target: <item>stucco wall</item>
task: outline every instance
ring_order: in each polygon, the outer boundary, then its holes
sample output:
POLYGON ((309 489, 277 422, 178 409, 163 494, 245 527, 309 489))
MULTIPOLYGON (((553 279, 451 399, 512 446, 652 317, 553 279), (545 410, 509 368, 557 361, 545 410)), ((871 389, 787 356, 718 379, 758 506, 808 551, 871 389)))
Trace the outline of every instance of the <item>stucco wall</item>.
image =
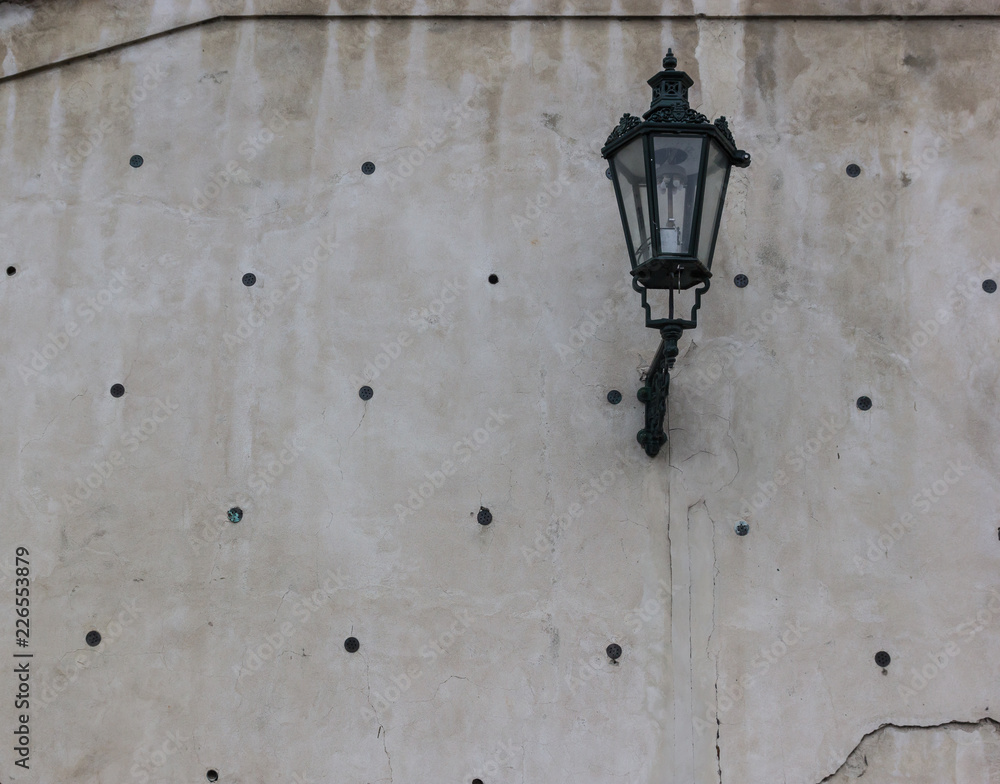
POLYGON ((10 657, 4 676, 9 734, 29 715, 30 769, 0 751, 0 781, 201 782, 214 769, 222 782, 644 782, 1000 781, 998 524, 997 295, 980 284, 1000 275, 996 171, 1000 22, 974 3, 639 4, 629 7, 571 4, 302 4, 70 3, 1 5, 0 237, 11 273, 0 280, 3 331, 0 574, 10 657), (634 393, 658 343, 628 285, 625 244, 600 148, 622 112, 641 113, 668 45, 695 80, 691 103, 712 117, 724 114, 754 163, 734 172, 700 328, 684 337, 671 388, 668 448, 651 461, 634 440, 643 415, 634 393), (30 563, 30 645, 15 646, 16 547, 30 563), (13 707, 23 662, 30 661, 29 708, 13 707), (617 665, 604 652, 612 641, 624 649, 617 665))

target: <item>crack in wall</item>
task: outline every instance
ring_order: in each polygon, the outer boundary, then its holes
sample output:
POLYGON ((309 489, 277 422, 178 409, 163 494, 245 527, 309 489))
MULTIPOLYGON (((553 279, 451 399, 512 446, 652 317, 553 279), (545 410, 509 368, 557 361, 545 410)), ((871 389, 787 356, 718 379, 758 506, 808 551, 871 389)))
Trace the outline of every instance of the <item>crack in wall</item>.
POLYGON ((910 725, 888 722, 865 734, 848 754, 843 762, 836 770, 820 780, 819 784, 824 784, 832 780, 843 771, 857 778, 863 776, 868 764, 867 756, 861 753, 862 763, 858 762, 857 757, 861 747, 867 740, 889 728, 907 732, 917 732, 933 730, 962 729, 971 730, 988 727, 1000 735, 1000 722, 990 717, 984 717, 976 721, 961 721, 953 720, 931 725, 910 725))

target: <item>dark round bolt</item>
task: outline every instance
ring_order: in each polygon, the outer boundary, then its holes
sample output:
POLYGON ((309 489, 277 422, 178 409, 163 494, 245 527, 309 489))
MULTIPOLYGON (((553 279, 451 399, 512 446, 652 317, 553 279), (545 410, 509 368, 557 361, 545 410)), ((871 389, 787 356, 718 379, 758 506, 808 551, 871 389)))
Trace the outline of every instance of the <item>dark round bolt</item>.
POLYGON ((613 643, 608 646, 606 650, 607 654, 612 661, 616 661, 622 654, 622 648, 617 643, 613 643))
POLYGON ((739 288, 743 288, 747 286, 749 282, 748 277, 744 274, 739 274, 734 277, 734 284, 739 288))
POLYGON ((490 525, 493 519, 491 511, 485 507, 481 507, 477 515, 477 522, 481 525, 485 526, 490 525))
MULTIPOLYGON (((16 267, 12 266, 8 266, 6 269, 6 274, 9 276, 13 276, 16 272, 16 267)), ((994 286, 995 288, 995 283, 994 286)))
POLYGON ((739 521, 735 527, 735 532, 740 536, 746 536, 749 532, 749 524, 745 521, 739 521))
POLYGON ((362 172, 366 175, 370 175, 374 173, 376 168, 374 162, 368 161, 362 164, 362 172))
POLYGON ((861 169, 859 165, 853 163, 846 166, 846 172, 849 177, 854 178, 858 177, 861 173, 861 169))
POLYGON ((242 520, 243 516, 243 510, 238 507, 234 507, 229 509, 227 513, 227 517, 231 523, 238 523, 242 520))
POLYGON ((219 776, 216 770, 212 769, 207 771, 206 776, 207 780, 211 782, 215 782, 218 780, 219 776))
POLYGON ((129 161, 130 166, 134 168, 138 168, 142 166, 144 161, 141 155, 132 155, 129 161))
POLYGON ((244 286, 250 287, 255 285, 257 279, 254 273, 247 273, 242 276, 242 282, 244 286))
POLYGON ((862 411, 867 411, 871 409, 872 405, 872 401, 868 396, 862 396, 857 399, 857 408, 862 411))
POLYGON ((373 396, 373 390, 370 386, 364 385, 359 390, 359 397, 364 401, 370 400, 373 396))
POLYGON ((484 784, 482 779, 477 778, 472 780, 472 784, 484 784))
POLYGON ((497 275, 495 274, 491 274, 488 278, 489 283, 494 285, 498 283, 499 279, 497 275))
POLYGON ((350 653, 353 653, 358 651, 360 647, 360 644, 358 639, 352 636, 347 638, 344 643, 345 650, 350 653))
POLYGON ((891 659, 890 655, 884 651, 878 651, 875 656, 875 661, 878 666, 883 668, 887 667, 890 663, 891 659))
POLYGON ((612 178, 612 173, 610 168, 607 168, 605 172, 607 179, 611 180, 612 178))
MULTIPOLYGON (((982 282, 982 287, 985 292, 991 294, 997 292, 997 284, 995 280, 991 279, 987 279, 982 282)), ((13 268, 8 268, 8 274, 12 274, 9 270, 13 268)))
POLYGON ((100 644, 102 638, 100 633, 96 630, 92 630, 87 633, 85 639, 88 646, 95 647, 100 644))
POLYGON ((607 397, 608 402, 612 404, 612 405, 616 405, 620 403, 622 399, 622 395, 620 391, 616 390, 612 390, 608 392, 607 397))
POLYGON ((125 393, 125 389, 123 385, 119 383, 115 383, 110 389, 110 393, 113 397, 118 398, 122 397, 125 393))

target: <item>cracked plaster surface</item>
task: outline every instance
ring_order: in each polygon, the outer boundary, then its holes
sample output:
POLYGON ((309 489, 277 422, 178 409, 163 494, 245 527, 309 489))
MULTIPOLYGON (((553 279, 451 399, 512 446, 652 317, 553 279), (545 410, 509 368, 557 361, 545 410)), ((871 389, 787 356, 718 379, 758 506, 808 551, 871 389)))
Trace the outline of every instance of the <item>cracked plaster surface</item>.
MULTIPOLYGON (((656 20, 602 23, 248 20, 196 28, 0 84, 8 188, 0 203, 6 253, 18 270, 0 293, 9 362, 2 368, 4 547, 32 550, 38 705, 34 753, 52 781, 121 781, 142 773, 196 781, 212 766, 234 782, 293 773, 304 780, 464 780, 486 771, 509 780, 694 781, 996 780, 996 611, 996 318, 980 279, 996 275, 993 150, 996 97, 971 86, 997 82, 995 22, 656 20), (702 327, 683 341, 671 389, 668 449, 649 462, 633 442, 642 415, 632 393, 656 346, 623 279, 623 242, 597 149, 622 110, 640 111, 666 44, 698 82, 693 99, 726 116, 755 163, 733 177, 702 327), (112 109, 156 64, 165 74, 127 114, 112 109), (185 213, 229 160, 242 169, 207 204, 185 213), (127 286, 85 322, 82 312, 118 272, 127 286), (338 250, 311 273, 301 268, 330 233, 338 250), (546 182, 572 183, 529 220, 546 182), (53 333, 57 354, 25 377, 53 333), (101 648, 82 647, 87 629, 102 629, 101 648), (463 293, 445 304, 444 284, 458 277, 463 293), (358 378, 376 388, 371 402, 357 399, 358 378), (162 421, 153 418, 160 399, 178 404, 162 421), (494 511, 488 529, 474 523, 480 505, 494 511), (614 666, 603 651, 614 640, 625 652, 614 666), (230 525, 224 511, 238 502, 245 520, 230 525), (738 270, 751 276, 746 290, 727 285, 738 270), (343 652, 349 633, 362 639, 358 655, 343 652), (872 661, 883 648, 893 655, 884 673, 872 661), (106 389, 121 380, 128 393, 114 402, 106 389), (860 393, 876 401, 866 414, 853 405, 860 393), (865 176, 846 179, 846 163, 859 162, 865 176), (610 387, 623 390, 623 405, 606 404, 610 387), (81 328, 59 349, 70 320, 81 328)), ((55 38, 23 36, 22 9, 3 8, 7 75, 103 31, 50 16, 55 38)))

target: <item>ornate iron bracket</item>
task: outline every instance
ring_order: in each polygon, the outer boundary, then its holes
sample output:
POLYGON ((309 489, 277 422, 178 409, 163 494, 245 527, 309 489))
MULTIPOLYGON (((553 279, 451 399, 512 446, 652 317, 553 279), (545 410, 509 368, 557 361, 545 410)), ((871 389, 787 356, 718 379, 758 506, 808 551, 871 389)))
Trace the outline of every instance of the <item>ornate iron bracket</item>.
POLYGON ((636 393, 639 401, 645 403, 645 427, 637 433, 637 441, 642 445, 648 456, 655 457, 668 439, 664 430, 670 378, 669 373, 678 354, 678 341, 684 329, 679 325, 672 324, 661 328, 661 343, 646 376, 645 385, 636 393))
POLYGON ((646 376, 645 385, 636 393, 639 401, 645 403, 645 427, 637 433, 637 439, 650 457, 655 457, 668 439, 663 427, 666 416, 666 409, 669 392, 669 371, 673 368, 678 352, 678 341, 685 329, 697 328, 697 313, 700 307, 702 296, 710 287, 710 280, 705 280, 703 285, 694 290, 695 298, 690 319, 675 318, 672 295, 670 302, 669 319, 653 319, 646 294, 646 289, 633 280, 633 288, 641 294, 643 307, 646 313, 646 326, 660 330, 661 343, 646 376))

